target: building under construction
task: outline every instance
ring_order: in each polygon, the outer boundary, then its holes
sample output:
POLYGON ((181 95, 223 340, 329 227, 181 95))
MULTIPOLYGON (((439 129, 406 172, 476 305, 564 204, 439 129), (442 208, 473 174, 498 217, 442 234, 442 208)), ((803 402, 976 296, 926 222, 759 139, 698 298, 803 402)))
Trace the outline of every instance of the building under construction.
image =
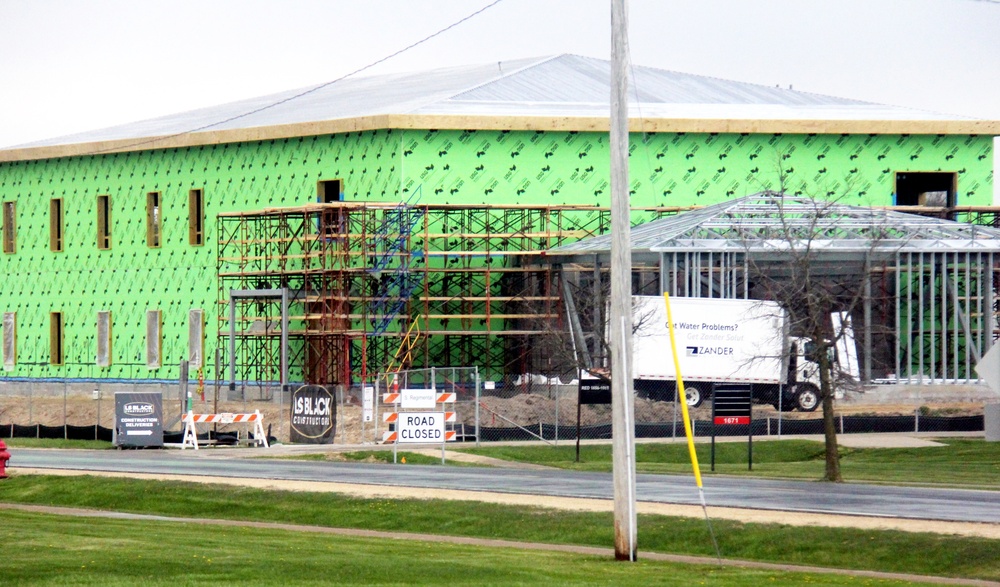
MULTIPOLYGON (((554 368, 544 338, 558 339, 564 313, 555 271, 543 256, 553 247, 607 232, 610 220, 608 209, 591 206, 476 206, 367 203, 334 203, 218 215, 219 336, 226 339, 231 329, 225 306, 234 302, 233 347, 238 381, 279 381, 282 356, 281 298, 250 295, 233 299, 232 292, 287 291, 287 380, 336 385, 369 380, 377 373, 405 366, 477 365, 490 378, 554 368)), ((635 210, 636 220, 656 218, 677 209, 635 210)))
MULTIPOLYGON (((2 368, 0 381, 167 385, 183 376, 186 362, 191 379, 277 382, 283 355, 286 381, 357 382, 399 360, 418 366, 481 365, 487 378, 543 370, 560 360, 539 343, 540 322, 563 313, 544 250, 606 230, 609 200, 609 62, 580 56, 562 55, 383 76, 348 78, 308 90, 246 100, 0 150, 2 368), (240 364, 240 373, 220 373, 212 359, 232 357, 240 364), (281 328, 281 298, 291 321, 281 328), (227 316, 230 297, 239 320, 227 316)), ((858 206, 933 207, 943 213, 1000 203, 995 171, 1000 163, 1000 121, 976 120, 637 66, 631 72, 637 96, 631 108, 630 204, 636 208, 712 206, 772 188, 858 206)), ((598 292, 604 268, 576 273, 570 286, 598 292)), ((637 284, 657 279, 638 268, 637 284)))

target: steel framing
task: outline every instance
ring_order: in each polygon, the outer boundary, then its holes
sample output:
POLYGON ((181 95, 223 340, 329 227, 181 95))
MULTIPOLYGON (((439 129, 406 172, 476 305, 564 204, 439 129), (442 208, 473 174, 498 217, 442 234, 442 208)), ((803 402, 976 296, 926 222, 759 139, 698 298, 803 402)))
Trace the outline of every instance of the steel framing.
MULTIPOLYGON (((410 351, 412 361, 401 368, 478 364, 488 378, 530 372, 545 356, 543 341, 562 320, 562 300, 553 268, 545 259, 546 250, 609 230, 609 209, 592 206, 474 206, 341 202, 218 215, 219 335, 227 335, 231 320, 221 309, 232 290, 287 289, 289 306, 288 349, 289 378, 309 383, 347 385, 372 378, 389 365, 414 321, 418 322, 420 338, 410 351)), ((232 327, 237 343, 230 352, 239 371, 235 380, 278 380, 277 372, 260 367, 275 363, 278 344, 270 328, 277 316, 258 299, 238 304, 232 327)), ((677 209, 633 210, 634 223, 675 213, 677 209)))
MULTIPOLYGON (((926 383, 964 383, 978 380, 973 367, 999 336, 997 304, 1000 268, 1000 231, 996 228, 999 210, 992 208, 951 210, 967 222, 957 222, 881 208, 861 208, 768 192, 689 212, 674 218, 649 223, 633 231, 634 258, 659 265, 661 290, 676 296, 746 298, 753 296, 751 271, 782 275, 793 255, 807 249, 819 279, 854 280, 864 288, 863 306, 855 323, 862 335, 863 378, 926 383)), ((609 250, 607 237, 597 237, 551 250, 550 258, 579 263, 603 259, 609 250)))

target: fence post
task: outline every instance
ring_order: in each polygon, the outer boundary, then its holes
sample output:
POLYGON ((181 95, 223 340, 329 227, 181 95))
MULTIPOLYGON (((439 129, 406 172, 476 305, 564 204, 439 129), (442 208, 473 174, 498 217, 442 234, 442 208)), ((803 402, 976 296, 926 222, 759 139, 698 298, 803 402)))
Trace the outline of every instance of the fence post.
POLYGON ((672 440, 676 441, 677 423, 677 419, 678 401, 679 389, 675 384, 675 389, 673 401, 672 431, 672 440))
POLYGON ((376 376, 373 394, 373 435, 372 440, 373 444, 379 444, 379 433, 380 411, 379 409, 381 400, 381 385, 382 373, 376 376))
MULTIPOLYGON (((339 404, 337 421, 339 419, 339 426, 341 433, 341 444, 347 444, 346 440, 345 419, 344 409, 345 401, 345 385, 338 385, 335 389, 339 396, 339 404)), ((362 389, 362 399, 363 397, 365 384, 363 380, 361 385, 362 389)))
POLYGON ((550 379, 550 389, 555 388, 555 416, 554 439, 554 445, 558 447, 559 435, 559 402, 561 391, 561 378, 559 386, 553 386, 550 379))
POLYGON ((187 360, 182 360, 179 365, 179 375, 178 396, 180 407, 180 417, 182 421, 186 413, 187 408, 186 404, 188 385, 188 374, 189 365, 187 360))
POLYGON ((777 435, 780 440, 782 433, 783 411, 783 407, 784 385, 779 383, 778 392, 778 420, 777 435))
POLYGON ((475 405, 474 409, 475 415, 475 438, 477 449, 480 445, 480 398, 481 382, 477 366, 475 369, 475 405))
POLYGON ((67 401, 68 391, 67 384, 64 379, 63 383, 64 391, 63 418, 64 422, 64 440, 68 440, 68 430, 67 401))
POLYGON ((918 407, 915 411, 914 426, 914 433, 919 432, 919 424, 920 410, 918 407))

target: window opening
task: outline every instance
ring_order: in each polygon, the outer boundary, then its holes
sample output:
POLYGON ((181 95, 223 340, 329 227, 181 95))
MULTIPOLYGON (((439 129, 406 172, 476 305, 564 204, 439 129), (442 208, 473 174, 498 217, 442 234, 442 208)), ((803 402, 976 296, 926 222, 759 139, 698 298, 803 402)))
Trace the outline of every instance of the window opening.
POLYGON ((16 253, 16 218, 15 201, 3 202, 3 253, 16 253))
POLYGON ((99 311, 97 314, 97 346, 96 365, 99 367, 110 367, 112 360, 112 323, 110 311, 99 311))
POLYGON ((50 312, 50 364, 57 366, 63 365, 64 359, 63 336, 63 317, 61 312, 50 312))
POLYGON ((189 351, 188 355, 189 369, 196 370, 203 368, 204 333, 205 319, 203 310, 199 309, 191 309, 189 312, 189 351))
POLYGON ((204 245, 204 198, 202 189, 193 189, 189 191, 189 244, 194 245, 204 245))
POLYGON ((895 179, 895 206, 917 206, 954 207, 956 202, 957 174, 952 172, 911 172, 896 172, 895 179))
POLYGON ((159 248, 161 245, 161 217, 162 213, 161 204, 161 192, 148 192, 146 202, 146 236, 147 246, 151 248, 159 248))
POLYGON ((328 203, 344 201, 343 184, 343 180, 337 179, 335 180, 322 180, 317 183, 317 202, 322 203, 328 203))
POLYGON ((150 369, 156 369, 161 367, 161 350, 162 346, 161 331, 162 318, 161 311, 157 310, 149 310, 146 314, 146 366, 150 369))
POLYGON ((3 368, 7 371, 13 370, 16 363, 16 312, 5 312, 3 315, 3 368))
POLYGON ((111 216, 110 195, 99 195, 97 198, 97 247, 101 250, 106 250, 111 248, 111 216))
POLYGON ((63 228, 64 224, 63 209, 63 200, 58 198, 50 200, 50 250, 54 252, 63 252, 63 228))

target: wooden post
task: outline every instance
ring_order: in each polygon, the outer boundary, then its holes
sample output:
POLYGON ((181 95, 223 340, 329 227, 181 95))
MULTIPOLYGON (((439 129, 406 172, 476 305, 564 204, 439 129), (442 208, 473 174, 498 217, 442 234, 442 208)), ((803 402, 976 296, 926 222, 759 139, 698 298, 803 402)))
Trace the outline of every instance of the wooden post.
POLYGON ((612 36, 610 150, 611 182, 611 285, 608 335, 612 360, 612 416, 615 558, 619 560, 635 561, 637 536, 635 507, 634 410, 631 356, 632 334, 630 214, 628 167, 628 52, 626 0, 612 0, 611 22, 612 36))

